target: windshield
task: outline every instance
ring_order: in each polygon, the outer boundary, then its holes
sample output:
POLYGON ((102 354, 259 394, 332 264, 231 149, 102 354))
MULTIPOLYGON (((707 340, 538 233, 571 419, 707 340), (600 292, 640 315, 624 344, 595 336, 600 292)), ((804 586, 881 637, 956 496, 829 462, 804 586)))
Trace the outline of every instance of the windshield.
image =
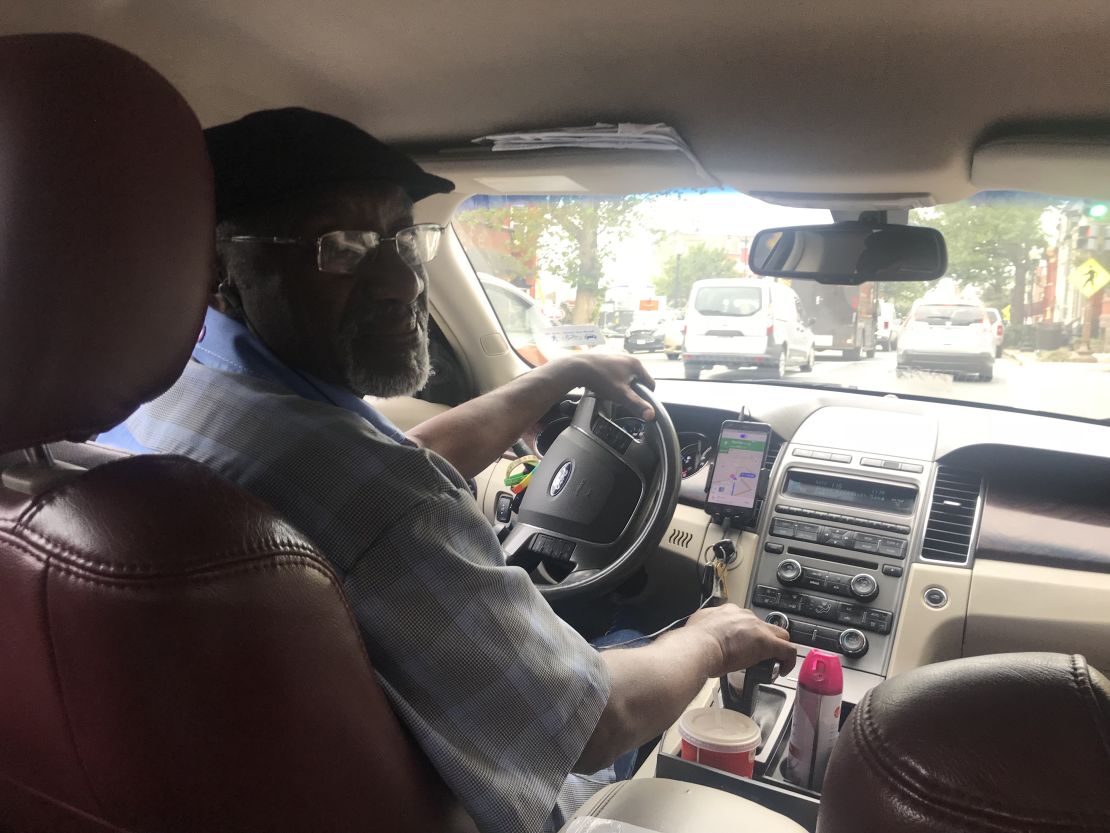
MULTIPOLYGON (((857 287, 825 286, 813 282, 757 279, 747 268, 748 249, 754 234, 763 228, 832 222, 828 211, 779 207, 728 190, 614 197, 580 196, 474 197, 460 207, 453 226, 487 291, 493 279, 534 300, 534 314, 555 342, 577 349, 634 350, 653 377, 720 382, 752 382, 840 388, 976 402, 1104 420, 1110 419, 1110 299, 1110 226, 1096 204, 1079 200, 1009 192, 985 192, 963 202, 914 210, 909 222, 940 229, 948 243, 949 269, 935 282, 876 282, 857 287), (625 334, 635 328, 660 330, 654 342, 629 344, 625 334), (585 329, 597 330, 587 343, 578 341, 585 329)), ((514 347, 525 338, 519 322, 501 320, 514 347)))
POLYGON ((913 320, 927 323, 938 326, 965 326, 983 322, 986 312, 982 307, 947 305, 923 305, 916 308, 913 314, 913 320))
POLYGON ((696 311, 703 315, 730 316, 749 316, 762 309, 762 290, 757 287, 719 287, 704 287, 697 289, 694 295, 693 306, 696 311))

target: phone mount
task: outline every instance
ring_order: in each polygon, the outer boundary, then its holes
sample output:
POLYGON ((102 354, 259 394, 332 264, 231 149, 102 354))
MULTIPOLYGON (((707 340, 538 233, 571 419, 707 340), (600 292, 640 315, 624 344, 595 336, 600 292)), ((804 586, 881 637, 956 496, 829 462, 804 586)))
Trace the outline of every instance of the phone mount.
MULTIPOLYGON (((714 506, 714 511, 710 512, 711 522, 720 526, 725 526, 725 520, 729 519, 729 525, 735 527, 754 527, 758 521, 768 488, 770 471, 764 468, 760 470, 758 477, 755 502, 751 509, 738 509, 727 512, 719 511, 719 507, 714 506)), ((709 490, 711 484, 707 483, 706 488, 707 499, 709 490)))

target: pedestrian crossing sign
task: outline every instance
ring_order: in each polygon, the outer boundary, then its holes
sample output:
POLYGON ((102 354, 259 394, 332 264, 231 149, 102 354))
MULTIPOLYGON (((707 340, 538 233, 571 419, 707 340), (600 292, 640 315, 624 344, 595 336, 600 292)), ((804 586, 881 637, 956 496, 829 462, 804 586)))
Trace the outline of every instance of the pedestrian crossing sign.
POLYGON ((1068 282, 1088 299, 1110 282, 1110 272, 1094 258, 1090 258, 1082 264, 1071 271, 1068 276, 1068 282))

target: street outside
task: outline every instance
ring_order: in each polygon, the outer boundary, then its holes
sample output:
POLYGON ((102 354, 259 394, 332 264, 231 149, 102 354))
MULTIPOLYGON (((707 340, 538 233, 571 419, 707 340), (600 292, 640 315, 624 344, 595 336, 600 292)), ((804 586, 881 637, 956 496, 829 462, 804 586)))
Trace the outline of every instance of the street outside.
MULTIPOLYGON (((963 400, 1104 420, 1110 419, 1110 361, 1083 363, 1038 361, 1033 354, 1008 353, 994 364, 994 379, 986 384, 972 377, 955 381, 950 375, 918 371, 896 374, 894 352, 878 352, 873 359, 849 361, 832 351, 818 354, 816 366, 812 372, 787 371, 786 383, 835 385, 864 390, 913 394, 944 399, 963 400)), ((636 354, 653 377, 659 379, 683 379, 682 361, 668 360, 663 352, 636 354)), ((766 380, 768 376, 756 370, 716 370, 702 372, 701 380, 708 381, 766 380)))

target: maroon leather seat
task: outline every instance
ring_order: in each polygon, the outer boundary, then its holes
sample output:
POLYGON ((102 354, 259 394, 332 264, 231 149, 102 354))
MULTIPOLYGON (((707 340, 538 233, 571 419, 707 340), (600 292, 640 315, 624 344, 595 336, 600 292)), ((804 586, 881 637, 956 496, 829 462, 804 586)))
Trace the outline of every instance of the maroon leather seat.
POLYGON ((851 713, 830 759, 823 788, 817 833, 979 833, 1087 833, 1110 830, 1110 682, 1080 656, 1044 653, 1017 653, 956 660, 923 667, 890 679, 869 692, 851 713))
POLYGON ((96 40, 71 34, 0 37, 0 456, 0 830, 268 831, 447 830, 470 826, 396 720, 377 682, 336 578, 312 546, 262 504, 198 465, 182 458, 141 456, 107 462, 86 470, 51 462, 43 444, 86 437, 107 428, 171 385, 184 366, 199 330, 214 263, 212 182, 200 126, 186 103, 161 76, 132 55, 96 40))

